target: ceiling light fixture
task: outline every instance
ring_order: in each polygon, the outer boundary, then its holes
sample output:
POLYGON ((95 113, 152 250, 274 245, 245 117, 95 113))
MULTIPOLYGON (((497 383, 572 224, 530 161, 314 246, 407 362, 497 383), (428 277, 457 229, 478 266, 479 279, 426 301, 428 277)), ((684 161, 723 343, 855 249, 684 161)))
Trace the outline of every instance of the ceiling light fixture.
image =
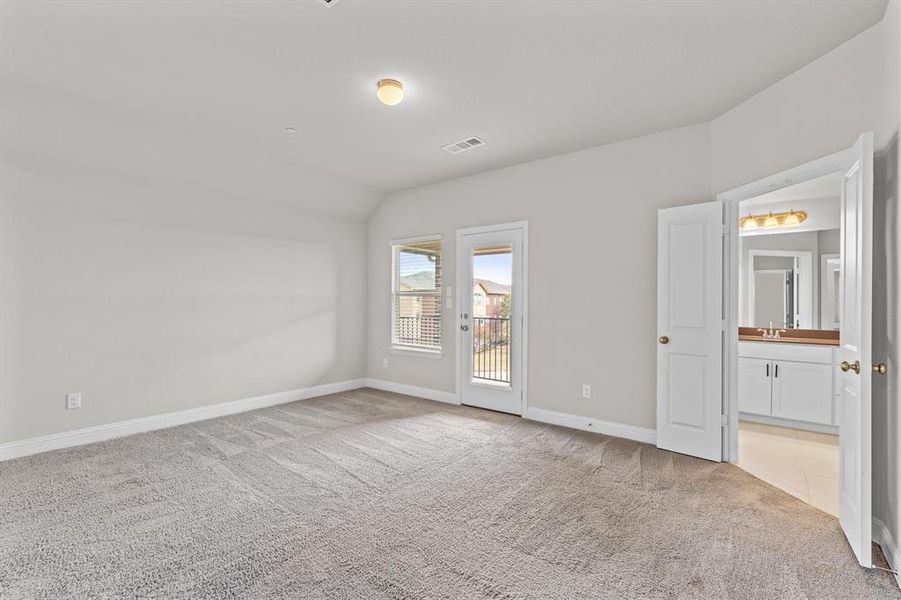
POLYGON ((748 216, 740 218, 739 225, 741 229, 746 231, 760 228, 791 227, 798 226, 808 218, 807 212, 791 210, 787 212, 762 214, 756 215, 749 214, 748 216))
POLYGON ((285 127, 284 131, 286 132, 284 133, 292 134, 297 133, 297 129, 293 127, 285 127))
POLYGON ((404 98, 403 85, 399 80, 385 78, 387 79, 382 79, 377 82, 377 97, 384 105, 393 106, 399 104, 404 98))

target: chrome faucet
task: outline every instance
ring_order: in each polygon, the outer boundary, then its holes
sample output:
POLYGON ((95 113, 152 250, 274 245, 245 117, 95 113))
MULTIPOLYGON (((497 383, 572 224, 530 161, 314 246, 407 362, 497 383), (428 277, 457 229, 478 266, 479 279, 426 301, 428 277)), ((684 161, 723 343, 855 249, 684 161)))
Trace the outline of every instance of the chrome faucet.
POLYGON ((774 329, 773 322, 770 320, 768 329, 758 328, 757 331, 761 334, 764 339, 781 339, 781 333, 786 333, 786 329, 774 329))

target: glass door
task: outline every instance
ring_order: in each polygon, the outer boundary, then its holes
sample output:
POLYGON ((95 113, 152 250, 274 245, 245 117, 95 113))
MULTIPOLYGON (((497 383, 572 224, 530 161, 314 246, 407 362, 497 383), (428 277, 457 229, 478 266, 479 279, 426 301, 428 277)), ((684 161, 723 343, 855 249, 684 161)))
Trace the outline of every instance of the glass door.
POLYGON ((523 305, 521 296, 523 229, 504 229, 461 235, 459 262, 462 282, 460 309, 461 351, 461 400, 465 404, 516 414, 522 414, 522 339, 523 305))

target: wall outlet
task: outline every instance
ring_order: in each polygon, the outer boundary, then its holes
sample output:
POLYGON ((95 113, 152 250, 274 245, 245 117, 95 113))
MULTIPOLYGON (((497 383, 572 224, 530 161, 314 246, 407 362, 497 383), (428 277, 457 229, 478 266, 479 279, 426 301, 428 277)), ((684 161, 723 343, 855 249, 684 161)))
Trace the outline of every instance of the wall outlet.
POLYGON ((68 393, 66 396, 66 409, 77 409, 81 408, 82 399, 81 398, 81 393, 68 393))
POLYGON ((388 358, 384 358, 383 361, 383 368, 388 368, 389 364, 388 358))
POLYGON ((582 387, 582 398, 586 399, 590 399, 591 397, 591 386, 588 384, 583 384, 582 387))

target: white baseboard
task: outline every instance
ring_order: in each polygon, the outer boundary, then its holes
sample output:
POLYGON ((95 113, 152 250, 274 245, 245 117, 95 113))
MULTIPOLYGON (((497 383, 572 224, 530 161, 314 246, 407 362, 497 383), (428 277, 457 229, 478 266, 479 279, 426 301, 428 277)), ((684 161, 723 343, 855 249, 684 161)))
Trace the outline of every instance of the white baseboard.
POLYGON ((656 444, 656 430, 647 428, 617 423, 555 411, 530 407, 527 411, 526 418, 537 421, 571 428, 594 432, 651 444, 656 444))
POLYGON ((440 402, 459 405, 459 399, 455 393, 442 391, 399 383, 371 378, 366 378, 366 385, 373 388, 427 399, 440 402))
MULTIPOLYGON (((888 527, 881 519, 874 517, 872 521, 873 523, 873 532, 872 530, 873 541, 879 545, 888 562, 891 569, 898 571, 901 566, 901 550, 888 527)), ((894 576, 897 584, 901 587, 901 573, 895 573, 894 576)))
POLYGON ((101 425, 17 441, 0 444, 0 461, 96 442, 238 413, 359 388, 366 384, 366 379, 357 379, 340 382, 319 385, 200 407, 101 425))

